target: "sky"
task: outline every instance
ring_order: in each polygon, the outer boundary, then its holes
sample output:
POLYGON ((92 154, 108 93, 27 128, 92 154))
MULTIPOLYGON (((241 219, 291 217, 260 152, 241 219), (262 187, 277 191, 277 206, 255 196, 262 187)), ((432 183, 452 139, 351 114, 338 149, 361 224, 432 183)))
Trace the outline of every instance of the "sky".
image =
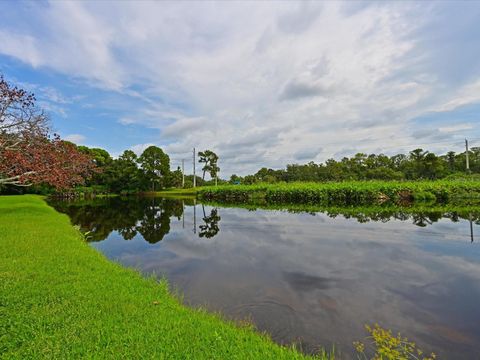
POLYGON ((213 150, 220 156, 221 177, 256 172, 260 167, 282 168, 288 163, 322 162, 327 159, 353 155, 357 152, 395 154, 420 147, 434 152, 461 151, 466 137, 473 147, 480 144, 480 2, 375 2, 246 2, 50 1, 7 1, 0 1, 0 71, 6 79, 35 93, 39 105, 49 113, 53 129, 64 138, 79 144, 107 149, 114 157, 131 148, 138 153, 150 145, 158 145, 169 154, 175 169, 184 158, 187 170, 192 166, 192 148, 213 150))

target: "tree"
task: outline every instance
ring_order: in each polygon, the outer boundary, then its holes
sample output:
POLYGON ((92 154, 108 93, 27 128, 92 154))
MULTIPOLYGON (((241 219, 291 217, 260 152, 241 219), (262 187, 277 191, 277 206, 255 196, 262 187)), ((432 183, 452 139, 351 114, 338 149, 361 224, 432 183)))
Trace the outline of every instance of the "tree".
POLYGON ((449 151, 445 156, 448 164, 449 170, 453 172, 454 170, 455 172, 455 161, 456 153, 453 151, 449 151))
POLYGON ((11 150, 17 149, 23 142, 27 142, 32 139, 45 138, 48 133, 48 119, 44 112, 35 105, 36 100, 33 94, 10 84, 0 74, 0 151, 11 150))
POLYGON ((33 184, 45 183, 60 189, 69 187, 81 183, 97 169, 90 156, 80 153, 74 144, 61 140, 57 135, 49 136, 48 119, 44 112, 35 105, 35 99, 34 95, 8 83, 0 75, 0 185, 29 186, 33 184))
POLYGON ((107 185, 108 181, 107 175, 110 171, 110 168, 113 163, 113 160, 109 153, 105 150, 100 148, 91 148, 84 146, 78 146, 78 150, 83 153, 87 155, 93 159, 93 161, 100 171, 92 176, 87 182, 87 186, 98 185, 102 186, 107 185))
POLYGON ((243 179, 239 176, 235 174, 232 174, 230 178, 229 183, 232 184, 236 185, 241 184, 242 180, 243 179))
POLYGON ((112 192, 121 192, 125 190, 137 190, 140 188, 141 172, 137 165, 137 156, 132 150, 126 150, 119 158, 115 160, 107 167, 104 178, 106 183, 105 183, 112 192))
POLYGON ((152 191, 155 191, 155 182, 160 183, 160 186, 165 185, 161 183, 161 181, 165 182, 165 177, 169 174, 170 170, 170 160, 168 155, 163 152, 163 150, 155 146, 151 146, 144 150, 144 151, 138 159, 138 163, 140 164, 145 176, 150 183, 152 187, 152 191))
POLYGON ((178 168, 174 171, 170 173, 169 182, 169 186, 172 186, 177 188, 181 188, 182 186, 182 181, 183 175, 181 170, 180 167, 176 167, 178 168))
POLYGON ((206 150, 198 153, 199 157, 199 163, 203 163, 205 164, 202 169, 203 173, 202 179, 204 180, 206 171, 210 173, 211 178, 216 178, 218 173, 220 169, 217 164, 218 160, 218 156, 212 151, 210 150, 206 150))
POLYGON ((29 186, 33 184, 37 184, 46 183, 53 186, 58 189, 65 189, 84 182, 84 180, 96 171, 95 165, 88 156, 79 152, 73 144, 61 140, 57 137, 52 140, 49 139, 24 141, 17 145, 14 150, 9 149, 1 152, 0 174, 2 174, 0 184, 6 184, 20 186, 29 186))
POLYGON ((84 146, 78 146, 79 151, 88 155, 92 158, 96 165, 101 168, 106 166, 110 164, 113 160, 109 153, 105 150, 100 148, 91 148, 84 146))

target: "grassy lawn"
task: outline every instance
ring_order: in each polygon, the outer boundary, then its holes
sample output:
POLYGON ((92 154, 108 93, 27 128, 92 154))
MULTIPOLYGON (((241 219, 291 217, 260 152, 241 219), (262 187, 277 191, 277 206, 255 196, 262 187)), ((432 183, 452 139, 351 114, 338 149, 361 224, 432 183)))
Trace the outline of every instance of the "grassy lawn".
MULTIPOLYGON (((166 283, 144 278, 138 273, 111 262, 86 244, 78 231, 71 226, 67 217, 56 212, 45 204, 41 197, 33 196, 0 197, 0 357, 5 359, 56 358, 168 359, 302 359, 306 357, 291 349, 276 345, 265 336, 259 334, 248 327, 239 327, 205 311, 187 308, 169 293, 166 283)), ((328 357, 319 355, 320 360, 328 357)))

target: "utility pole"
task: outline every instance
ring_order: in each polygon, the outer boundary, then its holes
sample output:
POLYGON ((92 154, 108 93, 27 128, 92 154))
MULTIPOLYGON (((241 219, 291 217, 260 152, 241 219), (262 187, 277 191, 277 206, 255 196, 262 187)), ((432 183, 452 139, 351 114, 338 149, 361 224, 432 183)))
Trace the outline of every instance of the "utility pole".
POLYGON ((184 159, 182 159, 182 188, 186 187, 185 186, 185 179, 184 164, 184 159))
POLYGON ((469 150, 468 141, 469 140, 465 139, 466 153, 466 172, 468 173, 470 172, 469 163, 469 150))
POLYGON ((470 212, 469 214, 469 219, 470 227, 470 231, 471 243, 475 242, 474 241, 473 225, 472 216, 470 212))
POLYGON ((195 189, 196 185, 196 178, 195 167, 196 163, 195 156, 195 148, 193 148, 193 186, 195 189))
POLYGON ((182 228, 185 228, 185 204, 183 199, 182 202, 182 228))

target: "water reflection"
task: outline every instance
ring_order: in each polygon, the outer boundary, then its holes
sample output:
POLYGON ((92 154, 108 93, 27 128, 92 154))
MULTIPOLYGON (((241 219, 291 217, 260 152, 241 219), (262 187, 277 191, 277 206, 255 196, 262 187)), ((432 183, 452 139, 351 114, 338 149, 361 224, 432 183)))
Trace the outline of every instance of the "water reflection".
MULTIPOLYGON (((218 207, 212 207, 207 213, 205 204, 201 204, 202 216, 197 221, 197 199, 177 199, 153 197, 132 197, 124 198, 116 197, 114 198, 100 198, 82 201, 49 201, 58 211, 68 214, 74 224, 79 225, 82 232, 89 232, 88 241, 101 241, 106 239, 111 232, 116 231, 126 240, 131 240, 139 233, 144 240, 152 244, 160 242, 170 231, 170 224, 171 218, 182 219, 182 228, 185 228, 185 206, 193 207, 192 221, 193 225, 193 232, 202 238, 213 238, 219 233, 220 211, 218 207)), ((278 206, 266 209, 286 211, 290 213, 305 213, 314 216, 321 213, 333 218, 341 217, 347 219, 354 219, 360 223, 377 222, 386 222, 395 220, 410 221, 415 225, 421 227, 427 227, 443 219, 448 219, 455 223, 467 218, 470 224, 470 241, 474 241, 473 225, 480 225, 480 213, 479 209, 461 208, 442 208, 431 210, 420 208, 378 207, 364 208, 319 208, 314 211, 309 207, 304 210, 300 207, 290 208, 286 204, 284 209, 278 206)), ((247 207, 251 211, 256 211, 259 207, 247 207)))
MULTIPOLYGON (((170 200, 153 197, 132 197, 127 199, 117 198, 100 198, 87 201, 60 201, 52 203, 58 211, 68 214, 74 224, 79 225, 82 232, 88 233, 87 241, 101 241, 106 239, 111 232, 116 231, 126 240, 131 240, 139 233, 146 242, 153 244, 160 242, 170 231, 171 218, 182 219, 184 211, 185 201, 170 200)), ((190 200, 188 204, 194 203, 190 200)))
POLYGON ((218 208, 211 209, 210 213, 211 214, 207 216, 205 211, 205 207, 202 203, 203 216, 202 221, 203 219, 204 224, 200 226, 199 237, 211 238, 218 234, 220 230, 218 223, 222 219, 218 214, 218 208))
POLYGON ((413 338, 423 349, 437 351, 442 359, 478 359, 480 344, 480 245, 471 238, 480 220, 478 208, 401 209, 392 207, 308 209, 292 208, 280 211, 249 206, 244 209, 197 203, 193 200, 171 200, 156 198, 111 198, 87 202, 57 203, 56 208, 70 215, 73 223, 80 225, 83 231, 91 231, 93 246, 110 258, 148 274, 154 273, 168 278, 171 285, 182 293, 186 302, 193 306, 203 306, 236 319, 251 319, 260 331, 266 331, 279 343, 297 342, 305 352, 315 352, 319 345, 333 346, 342 352, 341 360, 352 354, 351 343, 364 337, 363 324, 375 322, 413 338))

